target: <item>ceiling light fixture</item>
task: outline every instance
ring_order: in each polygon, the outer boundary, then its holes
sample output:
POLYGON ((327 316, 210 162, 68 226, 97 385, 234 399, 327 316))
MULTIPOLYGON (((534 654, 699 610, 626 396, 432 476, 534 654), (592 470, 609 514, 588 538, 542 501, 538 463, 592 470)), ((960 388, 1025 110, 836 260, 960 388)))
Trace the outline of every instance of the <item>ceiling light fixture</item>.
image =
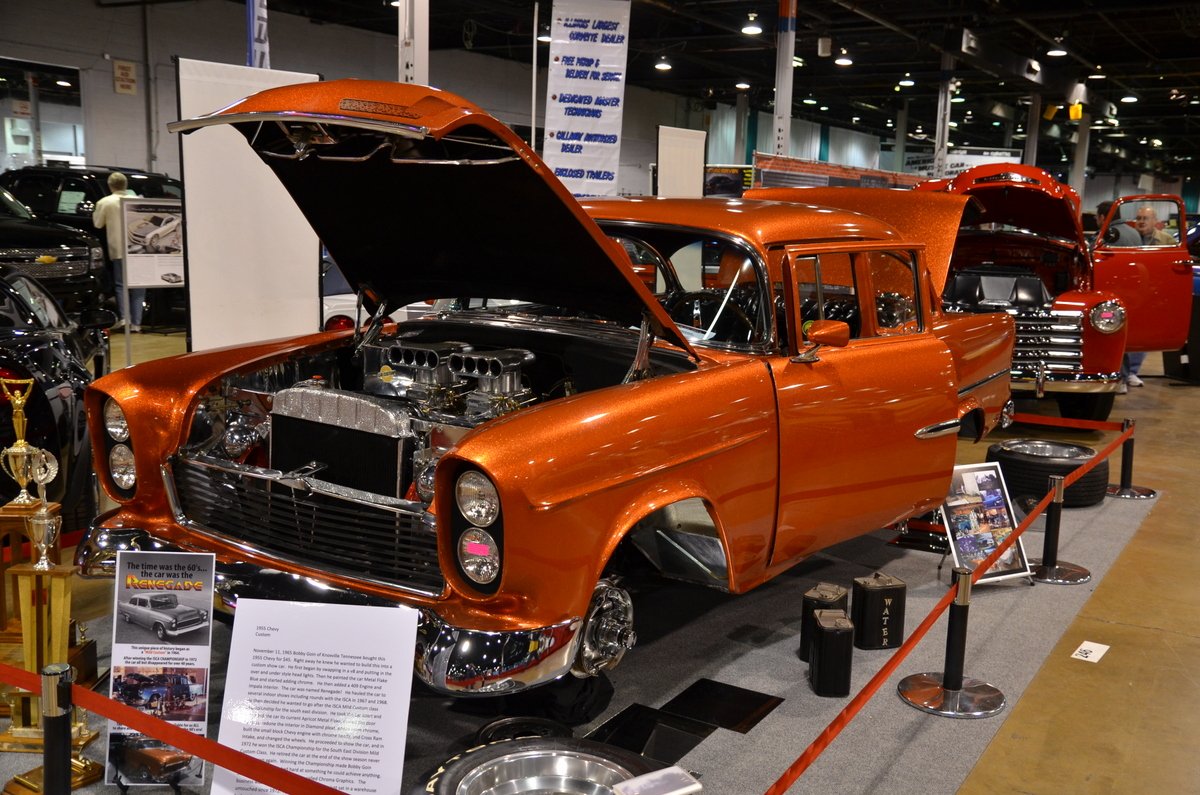
POLYGON ((965 98, 960 95, 955 96, 951 98, 951 103, 962 103, 966 101, 965 98))
POLYGON ((548 25, 542 25, 538 36, 537 37, 537 41, 545 43, 548 43, 552 41, 552 37, 548 25))
POLYGON ((1107 75, 1104 74, 1101 66, 1097 65, 1092 73, 1088 75, 1088 79, 1097 80, 1102 80, 1107 79, 1107 75))
POLYGON ((1047 50, 1046 55, 1050 57, 1065 57, 1068 53, 1063 45, 1063 41, 1062 37, 1056 37, 1054 40, 1054 44, 1047 50))
POLYGON ((741 29, 741 33, 748 35, 760 35, 763 31, 761 26, 757 21, 757 14, 753 12, 749 12, 746 24, 741 29))
POLYGON ((792 61, 793 68, 803 67, 806 65, 804 59, 798 56, 794 55, 792 61))
POLYGON ((56 85, 62 87, 68 88, 71 87, 71 83, 69 81, 60 79, 61 80, 56 80, 56 85))
POLYGON ((802 103, 808 105, 813 105, 817 104, 817 100, 811 96, 809 96, 802 99, 802 103))
POLYGON ((661 71, 668 71, 672 69, 672 66, 665 55, 661 55, 659 60, 654 65, 654 69, 661 71))
POLYGON ((819 108, 820 111, 825 112, 829 111, 830 110, 829 106, 825 105, 821 105, 819 108))
POLYGON ((841 48, 839 57, 835 59, 834 64, 841 66, 848 66, 853 64, 853 60, 848 54, 846 48, 841 48))
POLYGON ((904 78, 898 81, 898 85, 904 87, 911 87, 915 85, 915 81, 911 77, 910 73, 906 72, 904 78))
POLYGON ((1126 104, 1130 104, 1138 102, 1138 97, 1132 94, 1128 94, 1121 97, 1120 102, 1126 104))
POLYGON ((750 88, 750 84, 745 81, 740 81, 734 85, 736 89, 742 90, 746 90, 750 88))

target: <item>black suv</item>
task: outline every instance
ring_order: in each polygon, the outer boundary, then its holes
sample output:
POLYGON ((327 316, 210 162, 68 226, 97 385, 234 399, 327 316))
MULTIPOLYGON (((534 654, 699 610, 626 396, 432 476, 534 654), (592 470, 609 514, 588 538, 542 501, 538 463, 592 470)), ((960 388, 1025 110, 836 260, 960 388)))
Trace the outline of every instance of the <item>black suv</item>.
POLYGON ((110 192, 107 185, 109 175, 118 170, 127 176, 131 193, 143 198, 183 198, 183 187, 180 181, 161 174, 132 169, 102 166, 26 166, 0 174, 0 184, 28 206, 38 217, 77 228, 95 234, 92 218, 95 203, 110 192))
POLYGON ((33 217, 26 207, 0 187, 0 261, 36 278, 58 299, 68 313, 76 314, 88 309, 100 307, 111 291, 102 244, 95 236, 72 228, 33 217))

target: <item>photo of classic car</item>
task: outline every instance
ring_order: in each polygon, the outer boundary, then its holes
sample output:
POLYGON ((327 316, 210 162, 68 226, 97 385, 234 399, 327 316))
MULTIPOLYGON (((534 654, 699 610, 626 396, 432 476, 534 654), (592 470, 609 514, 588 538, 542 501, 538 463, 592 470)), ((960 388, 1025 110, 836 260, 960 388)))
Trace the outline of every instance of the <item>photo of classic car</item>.
POLYGON ((113 672, 111 693, 113 698, 127 705, 143 708, 151 712, 165 715, 187 709, 205 696, 205 670, 196 668, 185 673, 139 668, 131 669, 117 665, 113 672))
POLYGON ((168 641, 209 626, 209 611, 180 603, 177 594, 170 592, 154 592, 142 594, 135 594, 125 601, 119 601, 117 605, 117 618, 127 624, 133 624, 151 630, 159 641, 168 641))
POLYGON ((117 507, 100 516, 76 554, 85 574, 112 571, 114 549, 187 549, 216 553, 220 598, 230 608, 243 596, 407 605, 420 611, 415 672, 430 688, 459 696, 499 694, 614 667, 634 644, 633 599, 620 578, 632 566, 738 594, 764 583, 818 550, 938 507, 951 483, 958 434, 979 439, 1006 417, 1014 327, 1008 314, 945 313, 940 301, 965 197, 890 192, 898 206, 890 220, 828 207, 733 199, 576 201, 514 132, 460 96, 422 86, 348 80, 269 90, 174 129, 230 124, 247 139, 292 195, 355 289, 369 282, 387 312, 428 299, 451 299, 444 310, 413 319, 203 352, 138 365, 102 380, 87 395, 101 483, 117 507))
POLYGON ((117 776, 109 775, 109 783, 117 783, 118 777, 122 783, 145 784, 178 784, 193 773, 193 769, 199 767, 192 755, 167 745, 160 740, 145 735, 114 732, 110 737, 109 758, 117 776))

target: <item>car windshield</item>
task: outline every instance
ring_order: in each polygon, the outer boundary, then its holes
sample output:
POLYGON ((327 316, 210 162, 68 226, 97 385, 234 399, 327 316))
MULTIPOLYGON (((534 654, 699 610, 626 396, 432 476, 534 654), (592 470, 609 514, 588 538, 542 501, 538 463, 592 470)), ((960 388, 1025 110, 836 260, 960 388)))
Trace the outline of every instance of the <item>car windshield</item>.
POLYGON ((173 595, 164 595, 151 598, 150 603, 151 607, 161 609, 173 608, 178 605, 177 598, 173 595))
POLYGON ((0 217, 6 217, 24 219, 31 219, 33 216, 25 206, 6 190, 0 188, 0 217))

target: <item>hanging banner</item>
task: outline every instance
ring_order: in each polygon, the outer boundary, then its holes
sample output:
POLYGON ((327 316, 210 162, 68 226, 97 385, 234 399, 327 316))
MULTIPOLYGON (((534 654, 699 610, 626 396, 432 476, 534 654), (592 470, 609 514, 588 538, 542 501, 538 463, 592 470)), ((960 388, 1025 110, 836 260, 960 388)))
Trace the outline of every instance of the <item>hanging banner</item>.
MULTIPOLYGON (((115 700, 203 736, 207 730, 211 631, 210 615, 213 603, 214 555, 206 553, 119 551, 117 557, 110 696, 115 700)), ((110 720, 106 783, 122 786, 139 785, 198 787, 204 783, 202 760, 110 720)))
POLYGON ((577 196, 616 195, 622 123, 630 6, 628 0, 556 0, 553 7, 543 158, 559 179, 577 196))
POLYGON ((247 17, 247 35, 248 39, 247 66, 266 69, 270 69, 269 41, 267 13, 267 0, 250 0, 246 3, 247 17))

